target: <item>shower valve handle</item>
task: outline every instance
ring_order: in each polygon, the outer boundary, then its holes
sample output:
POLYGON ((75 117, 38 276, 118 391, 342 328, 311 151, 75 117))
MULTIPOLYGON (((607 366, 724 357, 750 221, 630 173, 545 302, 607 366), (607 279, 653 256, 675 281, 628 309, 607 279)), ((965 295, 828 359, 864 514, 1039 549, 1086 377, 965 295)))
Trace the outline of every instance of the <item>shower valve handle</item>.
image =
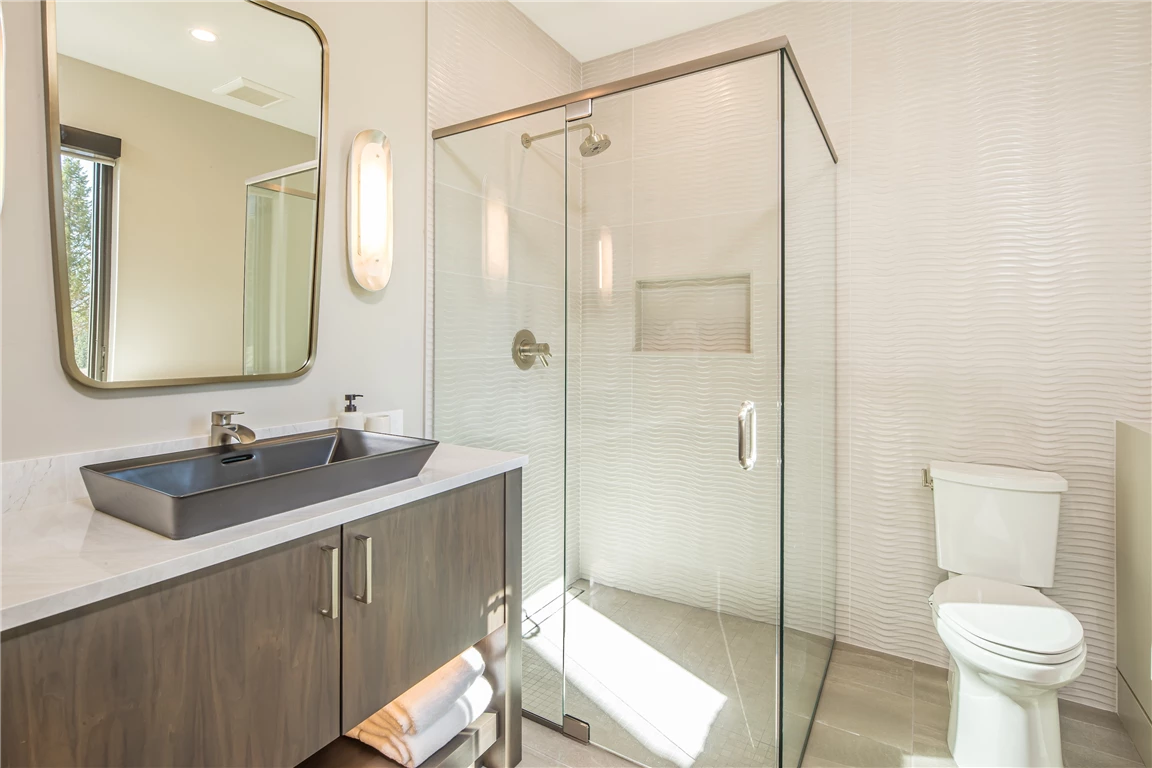
POLYGON ((512 352, 513 360, 521 370, 529 370, 538 359, 544 367, 548 367, 551 354, 549 343, 538 343, 531 331, 525 329, 518 332, 513 341, 512 352))
POLYGON ((549 343, 531 343, 523 342, 520 347, 521 355, 528 357, 538 357, 543 366, 549 367, 549 359, 551 355, 549 343))

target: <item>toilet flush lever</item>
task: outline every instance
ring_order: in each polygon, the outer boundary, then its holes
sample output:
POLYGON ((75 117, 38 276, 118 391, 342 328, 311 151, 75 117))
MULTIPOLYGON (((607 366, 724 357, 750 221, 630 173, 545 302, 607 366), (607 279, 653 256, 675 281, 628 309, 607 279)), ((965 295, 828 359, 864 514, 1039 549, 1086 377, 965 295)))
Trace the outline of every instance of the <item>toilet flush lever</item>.
POLYGON ((930 468, 926 467, 922 469, 922 483, 923 487, 931 489, 933 488, 933 482, 930 471, 930 468))

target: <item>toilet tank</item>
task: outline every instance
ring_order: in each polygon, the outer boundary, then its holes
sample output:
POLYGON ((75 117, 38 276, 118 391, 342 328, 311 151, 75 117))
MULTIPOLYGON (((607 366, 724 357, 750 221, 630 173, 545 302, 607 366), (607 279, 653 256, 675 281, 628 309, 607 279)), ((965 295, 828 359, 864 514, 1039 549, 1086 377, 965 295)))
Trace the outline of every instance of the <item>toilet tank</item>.
POLYGON ((932 461, 930 465, 935 513, 938 567, 953 573, 979 576, 1032 587, 1051 587, 1053 580, 1061 493, 1067 490, 1067 482, 1059 474, 1002 466, 932 461))

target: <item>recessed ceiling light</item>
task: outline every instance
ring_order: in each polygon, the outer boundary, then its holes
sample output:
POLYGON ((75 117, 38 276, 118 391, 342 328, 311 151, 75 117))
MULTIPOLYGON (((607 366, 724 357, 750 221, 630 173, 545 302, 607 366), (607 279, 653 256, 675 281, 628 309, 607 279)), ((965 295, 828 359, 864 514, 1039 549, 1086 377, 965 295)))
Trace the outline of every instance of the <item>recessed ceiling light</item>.
POLYGON ((217 41, 217 35, 207 29, 197 28, 190 31, 191 36, 198 40, 209 43, 217 41))

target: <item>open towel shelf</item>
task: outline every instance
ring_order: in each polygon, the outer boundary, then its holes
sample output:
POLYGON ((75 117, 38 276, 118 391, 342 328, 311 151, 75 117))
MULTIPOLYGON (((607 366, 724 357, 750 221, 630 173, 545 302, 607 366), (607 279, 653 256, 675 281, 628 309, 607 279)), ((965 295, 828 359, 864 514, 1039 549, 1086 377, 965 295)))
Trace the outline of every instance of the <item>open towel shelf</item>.
MULTIPOLYGON (((492 747, 499 735, 498 715, 493 712, 485 712, 422 764, 420 768, 471 768, 492 747)), ((404 768, 371 747, 354 739, 341 736, 298 766, 297 768, 404 768)))

